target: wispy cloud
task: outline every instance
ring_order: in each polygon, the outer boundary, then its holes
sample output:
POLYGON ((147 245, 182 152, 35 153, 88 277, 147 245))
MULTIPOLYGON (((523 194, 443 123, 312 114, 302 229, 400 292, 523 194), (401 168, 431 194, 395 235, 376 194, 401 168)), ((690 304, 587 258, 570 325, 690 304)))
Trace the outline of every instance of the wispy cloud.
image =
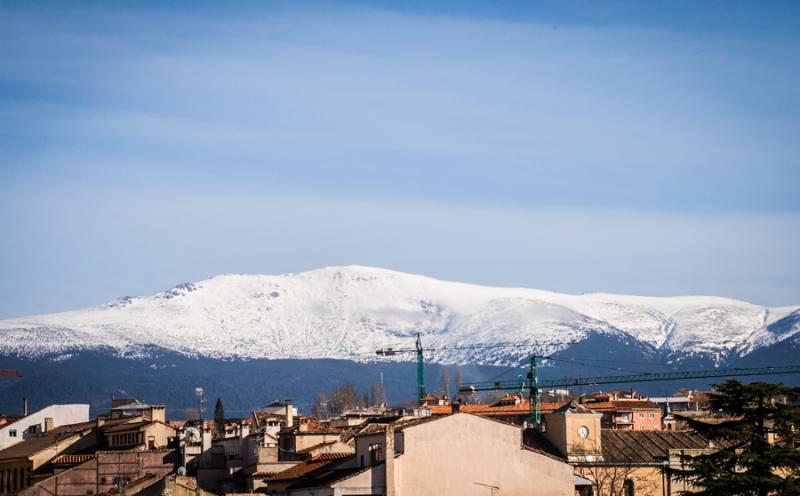
POLYGON ((653 293, 718 293, 765 302, 789 302, 797 292, 797 165, 800 153, 798 45, 785 35, 673 29, 637 23, 559 23, 397 13, 335 4, 250 6, 246 12, 167 9, 152 5, 123 9, 106 5, 10 9, 0 20, 0 223, 9 237, 0 244, 0 254, 21 261, 0 283, 6 303, 0 314, 21 314, 47 285, 54 286, 48 300, 82 305, 122 290, 144 292, 218 271, 277 272, 337 263, 375 264, 456 279, 577 291, 602 290, 653 293), (65 287, 79 278, 88 281, 73 297, 65 287))

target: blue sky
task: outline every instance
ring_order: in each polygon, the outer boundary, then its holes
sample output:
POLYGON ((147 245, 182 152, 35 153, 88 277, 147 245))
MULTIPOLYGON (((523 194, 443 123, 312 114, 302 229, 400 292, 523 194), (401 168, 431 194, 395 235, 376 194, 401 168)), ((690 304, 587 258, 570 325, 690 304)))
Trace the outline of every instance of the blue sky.
POLYGON ((257 3, 8 3, 0 10, 0 318, 98 305, 120 295, 153 293, 183 282, 227 272, 282 273, 340 264, 374 265, 454 280, 578 292, 602 291, 661 295, 718 294, 770 305, 800 304, 800 7, 780 2, 543 2, 349 2, 257 3))

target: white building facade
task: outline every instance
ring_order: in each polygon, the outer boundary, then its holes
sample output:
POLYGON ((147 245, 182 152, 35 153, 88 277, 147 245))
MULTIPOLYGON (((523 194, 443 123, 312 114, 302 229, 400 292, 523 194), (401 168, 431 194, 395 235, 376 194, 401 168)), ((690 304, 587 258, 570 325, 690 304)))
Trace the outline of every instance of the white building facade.
POLYGON ((64 405, 51 405, 13 422, 0 427, 0 450, 4 449, 43 432, 59 426, 85 422, 89 421, 89 404, 66 404, 64 405))

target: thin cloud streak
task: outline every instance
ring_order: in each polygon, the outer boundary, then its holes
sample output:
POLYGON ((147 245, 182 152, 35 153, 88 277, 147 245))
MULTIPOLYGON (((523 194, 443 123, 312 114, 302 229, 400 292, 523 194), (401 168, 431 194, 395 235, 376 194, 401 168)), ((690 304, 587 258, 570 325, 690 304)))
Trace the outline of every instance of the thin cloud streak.
POLYGON ((252 6, 247 12, 214 13, 197 9, 190 15, 153 5, 131 10, 106 5, 34 11, 21 7, 0 18, 0 254, 6 259, 0 279, 0 317, 88 306, 128 293, 145 294, 221 272, 280 273, 338 264, 376 265, 454 280, 575 292, 602 291, 648 294, 719 294, 766 304, 796 304, 800 288, 800 198, 796 191, 800 153, 800 71, 798 43, 785 33, 689 30, 634 24, 519 22, 463 17, 412 15, 324 3, 323 9, 252 6))

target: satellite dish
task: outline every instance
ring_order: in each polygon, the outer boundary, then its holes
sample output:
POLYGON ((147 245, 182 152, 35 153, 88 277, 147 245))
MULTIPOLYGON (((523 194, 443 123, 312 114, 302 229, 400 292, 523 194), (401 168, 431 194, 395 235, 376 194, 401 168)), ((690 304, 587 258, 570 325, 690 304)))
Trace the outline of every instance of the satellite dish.
POLYGON ((185 433, 187 439, 191 442, 200 442, 202 438, 201 433, 199 429, 195 427, 187 427, 185 433))

